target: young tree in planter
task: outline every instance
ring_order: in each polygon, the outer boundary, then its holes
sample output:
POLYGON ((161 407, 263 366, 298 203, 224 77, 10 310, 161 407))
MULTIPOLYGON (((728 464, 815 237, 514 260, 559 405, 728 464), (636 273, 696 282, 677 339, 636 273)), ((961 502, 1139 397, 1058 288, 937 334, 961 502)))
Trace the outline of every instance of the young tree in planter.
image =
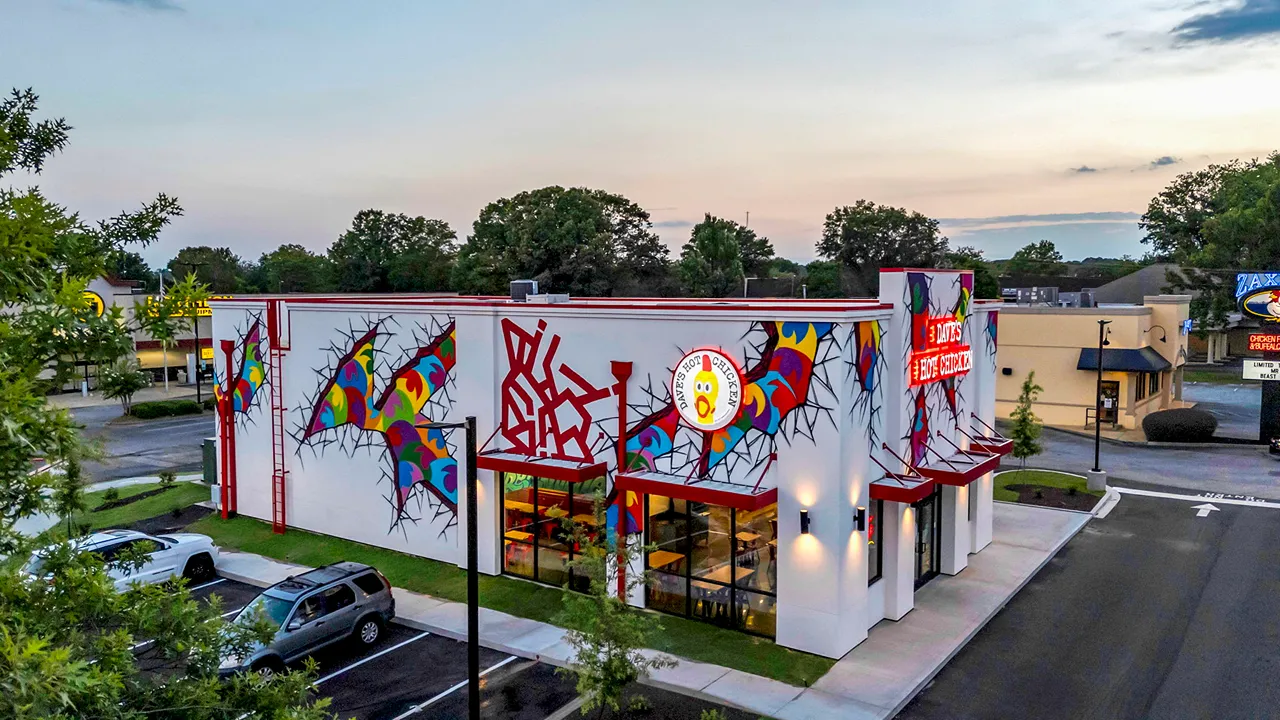
POLYGON ((118 399, 121 403, 124 414, 129 415, 132 408, 132 397, 140 390, 146 388, 149 384, 148 378, 137 366, 136 362, 126 358, 122 358, 112 365, 102 369, 99 373, 98 386, 104 398, 109 399, 118 399))
POLYGON ((1031 371, 1023 382, 1016 406, 1011 415, 1012 426, 1011 438, 1014 442, 1012 450, 1012 454, 1021 461, 1024 470, 1028 458, 1038 454, 1043 450, 1039 442, 1042 430, 1042 423, 1032 410, 1032 404, 1038 399, 1038 395, 1044 389, 1034 382, 1034 371, 1031 371))
POLYGON ((75 536, 73 524, 75 516, 85 511, 87 506, 83 491, 81 466, 78 452, 73 452, 67 456, 60 475, 53 489, 52 499, 54 514, 65 522, 68 538, 75 536))
POLYGON ((577 691, 584 699, 582 714, 597 710, 596 717, 602 717, 606 709, 618 712, 625 689, 654 670, 674 665, 673 661, 646 657, 640 652, 651 635, 661 629, 656 616, 639 611, 628 604, 624 598, 645 585, 647 577, 644 573, 625 573, 623 599, 613 595, 618 587, 618 569, 643 565, 645 547, 631 541, 620 550, 614 538, 605 531, 607 506, 602 495, 594 496, 594 524, 578 523, 566 517, 564 524, 577 551, 569 566, 575 574, 589 578, 589 590, 585 594, 565 590, 564 607, 556 622, 569 629, 566 640, 574 651, 571 672, 577 675, 577 691))

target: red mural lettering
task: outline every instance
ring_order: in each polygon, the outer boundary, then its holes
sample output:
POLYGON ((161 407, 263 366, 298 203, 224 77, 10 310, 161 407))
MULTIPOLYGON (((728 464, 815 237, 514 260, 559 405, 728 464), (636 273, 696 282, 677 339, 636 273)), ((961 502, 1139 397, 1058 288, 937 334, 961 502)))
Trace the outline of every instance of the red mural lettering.
POLYGON ((593 421, 588 405, 611 395, 611 388, 597 388, 566 364, 554 365, 561 336, 545 334, 546 321, 538 321, 536 332, 528 333, 509 318, 501 321, 509 367, 501 385, 501 435, 511 446, 511 452, 578 462, 593 462, 588 435, 593 421))

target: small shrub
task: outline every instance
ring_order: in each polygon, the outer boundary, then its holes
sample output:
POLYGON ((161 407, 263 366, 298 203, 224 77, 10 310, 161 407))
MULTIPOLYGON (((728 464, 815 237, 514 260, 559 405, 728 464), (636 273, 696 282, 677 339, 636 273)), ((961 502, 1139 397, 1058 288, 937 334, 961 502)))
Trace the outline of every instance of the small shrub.
POLYGON ((106 490, 103 495, 103 499, 104 503, 111 503, 117 501, 119 498, 119 490, 113 487, 106 490))
POLYGON ((170 512, 171 517, 175 519, 180 518, 183 512, 184 508, 181 506, 174 506, 170 512))
POLYGON ((1193 408, 1180 408, 1155 412, 1146 416, 1143 421, 1143 429, 1148 441, 1165 442, 1211 442, 1217 427, 1217 421, 1211 413, 1193 408))
POLYGON ((166 470, 159 473, 158 475, 160 487, 163 489, 167 489, 173 486, 176 481, 176 473, 171 470, 166 470))
POLYGON ((142 402, 133 404, 130 411, 131 416, 141 419, 150 419, 202 413, 202 405, 192 400, 184 399, 182 400, 173 400, 142 402))
POLYGON ((711 709, 703 710, 700 716, 700 720, 727 720, 727 714, 722 710, 718 708, 713 708, 711 709))
POLYGON ((1035 499, 1043 499, 1044 497, 1043 491, 1040 489, 1036 489, 1034 492, 1035 499))
POLYGON ((202 405, 203 409, 207 411, 211 411, 215 410, 216 404, 216 399, 211 397, 203 400, 202 405))
POLYGON ((1067 492, 1068 496, 1075 496, 1078 492, 1077 488, 1073 485, 1068 487, 1067 492))
POLYGON ((638 694, 630 697, 627 707, 630 713, 641 714, 646 714, 652 710, 652 706, 649 700, 643 695, 638 694))

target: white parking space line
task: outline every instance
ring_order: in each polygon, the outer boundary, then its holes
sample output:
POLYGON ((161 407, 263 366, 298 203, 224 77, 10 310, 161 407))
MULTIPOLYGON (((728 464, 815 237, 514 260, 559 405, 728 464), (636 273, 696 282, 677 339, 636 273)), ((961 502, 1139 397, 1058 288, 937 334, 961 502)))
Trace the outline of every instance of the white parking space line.
MULTIPOLYGON (((392 720, 401 720, 417 713, 448 696, 454 692, 464 687, 468 684, 468 680, 464 680, 451 687, 396 717, 392 720)), ((479 673, 480 677, 483 677, 491 672, 504 666, 518 659, 515 655, 509 657, 484 670, 479 673)))
POLYGON ((330 674, 320 678, 313 683, 312 687, 316 687, 325 682, 341 675, 352 669, 418 640, 431 634, 430 632, 424 631, 422 633, 368 656, 363 658, 356 662, 339 669, 330 674))
POLYGON ((1280 509, 1280 502, 1261 500, 1240 499, 1219 497, 1217 493, 1207 493, 1200 495, 1186 495, 1137 489, 1115 487, 1114 489, 1122 494, 1199 502, 1211 502, 1217 504, 1224 504, 1275 509, 1280 509))
POLYGON ((194 587, 188 588, 189 592, 213 586, 226 581, 226 578, 218 578, 218 579, 194 587))

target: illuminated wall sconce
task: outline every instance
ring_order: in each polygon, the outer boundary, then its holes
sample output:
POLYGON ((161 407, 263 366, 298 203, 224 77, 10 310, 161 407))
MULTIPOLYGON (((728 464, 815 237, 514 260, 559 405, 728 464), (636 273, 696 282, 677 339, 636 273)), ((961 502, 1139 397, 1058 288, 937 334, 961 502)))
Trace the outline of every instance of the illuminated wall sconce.
POLYGON ((801 509, 800 514, 800 530, 801 534, 810 534, 810 519, 808 509, 801 509))
POLYGON ((866 508, 860 506, 855 508, 853 515, 854 530, 858 532, 866 532, 866 508))

